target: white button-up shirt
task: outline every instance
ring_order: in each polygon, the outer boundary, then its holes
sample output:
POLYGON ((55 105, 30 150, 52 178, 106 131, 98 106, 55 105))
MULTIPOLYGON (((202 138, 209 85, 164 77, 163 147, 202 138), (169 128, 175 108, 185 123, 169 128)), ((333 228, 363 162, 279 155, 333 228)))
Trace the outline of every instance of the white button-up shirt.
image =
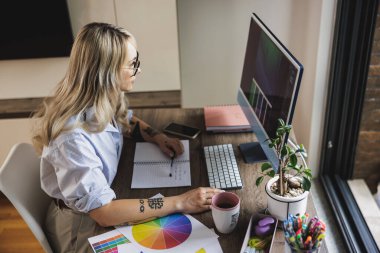
MULTIPOLYGON (((119 160, 123 143, 122 128, 109 123, 106 128, 101 132, 96 133, 88 132, 83 129, 78 127, 61 133, 58 137, 50 142, 49 145, 44 147, 41 158, 41 187, 51 197, 63 200, 67 206, 74 210, 87 213, 91 210, 107 204, 117 197, 114 192, 110 187, 116 174, 119 160)), ((91 108, 86 111, 85 120, 91 120, 94 114, 93 109, 91 108)), ((66 126, 70 126, 78 120, 80 116, 76 115, 69 119, 66 126)), ((128 111, 128 120, 132 119, 132 111, 128 111)))

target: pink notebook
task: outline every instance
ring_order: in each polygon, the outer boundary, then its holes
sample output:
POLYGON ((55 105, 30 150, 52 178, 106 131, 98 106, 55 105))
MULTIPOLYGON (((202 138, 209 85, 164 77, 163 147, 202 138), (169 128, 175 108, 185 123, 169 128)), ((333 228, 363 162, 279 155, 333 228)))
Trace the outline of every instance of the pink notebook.
POLYGON ((206 129, 207 131, 218 132, 233 132, 250 131, 251 127, 243 111, 239 105, 222 105, 218 106, 204 106, 204 113, 206 129))

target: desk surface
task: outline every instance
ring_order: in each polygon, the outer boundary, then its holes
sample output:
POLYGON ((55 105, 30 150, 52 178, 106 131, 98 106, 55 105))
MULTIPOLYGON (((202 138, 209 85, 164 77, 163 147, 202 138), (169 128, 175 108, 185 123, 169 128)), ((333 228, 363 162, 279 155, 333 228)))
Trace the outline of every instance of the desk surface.
MULTIPOLYGON (((248 142, 255 141, 255 135, 251 133, 227 134, 210 134, 206 133, 204 125, 203 109, 135 109, 134 114, 148 123, 157 129, 163 129, 168 123, 172 121, 200 128, 203 132, 195 139, 190 141, 191 173, 192 187, 149 189, 131 189, 131 183, 135 145, 133 141, 125 139, 124 145, 118 169, 118 172, 113 183, 112 187, 115 191, 118 198, 145 198, 160 193, 166 196, 171 196, 180 194, 192 188, 203 186, 209 186, 205 162, 203 156, 203 146, 227 143, 232 143, 243 182, 244 188, 237 190, 231 190, 241 197, 241 209, 237 227, 230 235, 219 234, 219 241, 224 252, 240 252, 242 244, 251 215, 257 212, 263 211, 267 206, 264 187, 264 183, 259 187, 255 186, 259 165, 245 164, 238 148, 238 144, 248 142)), ((285 244, 283 234, 281 230, 277 230, 272 252, 285 252, 285 244)), ((210 211, 205 213, 192 215, 209 228, 215 228, 210 211)), ((313 217, 316 213, 311 194, 309 194, 307 212, 313 217)), ((319 252, 327 252, 324 244, 319 252)))

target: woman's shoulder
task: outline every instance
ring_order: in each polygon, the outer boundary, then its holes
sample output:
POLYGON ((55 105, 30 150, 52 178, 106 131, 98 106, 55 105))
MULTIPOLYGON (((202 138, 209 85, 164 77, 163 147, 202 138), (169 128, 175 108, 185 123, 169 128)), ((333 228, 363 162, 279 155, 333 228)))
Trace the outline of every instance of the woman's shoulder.
POLYGON ((85 145, 86 145, 86 137, 87 133, 83 129, 78 127, 79 128, 73 128, 62 132, 54 139, 49 142, 49 145, 44 147, 43 150, 43 154, 47 155, 56 151, 59 149, 73 149, 80 148, 80 146, 85 145))

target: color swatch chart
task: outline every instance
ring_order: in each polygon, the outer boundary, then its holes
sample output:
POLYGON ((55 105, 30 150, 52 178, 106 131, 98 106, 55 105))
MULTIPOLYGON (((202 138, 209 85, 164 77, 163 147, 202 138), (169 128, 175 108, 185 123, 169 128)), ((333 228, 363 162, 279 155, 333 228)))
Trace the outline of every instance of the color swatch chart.
POLYGON ((181 214, 175 214, 161 218, 142 224, 133 226, 132 231, 132 235, 134 240, 141 245, 147 248, 159 250, 168 249, 175 247, 181 244, 188 239, 191 233, 192 229, 192 225, 189 219, 185 216, 181 214))
MULTIPOLYGON (((94 252, 98 253, 108 252, 129 253, 218 253, 222 252, 218 239, 218 235, 212 230, 207 227, 190 215, 176 213, 141 224, 129 226, 116 226, 116 229, 103 234, 88 238, 94 252)), ((162 198, 164 195, 158 194, 150 198, 162 198)))
MULTIPOLYGON (((124 244, 129 243, 131 242, 121 233, 116 234, 112 233, 112 235, 108 235, 109 237, 96 242, 90 242, 94 252, 99 253, 118 253, 118 247, 116 246, 124 244)), ((102 237, 106 237, 108 233, 102 235, 102 237)), ((115 231, 110 231, 113 232, 114 232, 115 231)))

